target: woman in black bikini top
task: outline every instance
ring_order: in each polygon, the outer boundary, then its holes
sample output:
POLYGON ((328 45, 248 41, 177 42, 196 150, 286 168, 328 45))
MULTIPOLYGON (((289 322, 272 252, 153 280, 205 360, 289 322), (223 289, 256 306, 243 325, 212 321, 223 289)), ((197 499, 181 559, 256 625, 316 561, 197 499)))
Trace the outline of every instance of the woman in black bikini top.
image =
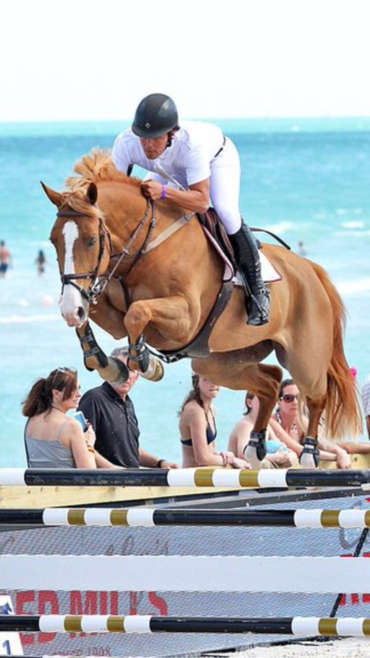
POLYGON ((192 380, 192 389, 187 396, 179 412, 180 419, 179 424, 183 456, 183 467, 210 466, 232 466, 236 468, 250 468, 249 464, 243 459, 239 459, 231 452, 217 452, 215 442, 217 434, 215 415, 215 409, 213 401, 219 393, 219 387, 201 376, 193 375, 192 380))

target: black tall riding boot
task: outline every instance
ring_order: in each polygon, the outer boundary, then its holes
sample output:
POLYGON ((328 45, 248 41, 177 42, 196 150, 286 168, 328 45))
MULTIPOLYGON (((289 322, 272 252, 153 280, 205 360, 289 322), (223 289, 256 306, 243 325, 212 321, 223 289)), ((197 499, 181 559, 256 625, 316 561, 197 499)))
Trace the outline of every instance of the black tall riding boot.
POLYGON ((247 324, 254 326, 264 325, 268 322, 270 309, 270 298, 269 291, 263 281, 261 274, 261 268, 256 241, 248 226, 242 221, 242 227, 234 234, 228 236, 233 247, 237 268, 242 278, 244 285, 250 293, 247 299, 247 324))

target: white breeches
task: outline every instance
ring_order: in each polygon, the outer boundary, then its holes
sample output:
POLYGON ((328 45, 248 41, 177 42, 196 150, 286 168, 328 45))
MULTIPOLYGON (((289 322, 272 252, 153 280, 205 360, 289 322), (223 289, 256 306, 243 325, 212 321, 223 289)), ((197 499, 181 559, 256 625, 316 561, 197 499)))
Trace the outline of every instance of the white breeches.
POLYGON ((237 232, 241 226, 241 217, 239 203, 240 181, 240 163, 238 151, 232 141, 228 137, 223 150, 216 158, 211 161, 211 177, 210 181, 211 185, 210 193, 212 205, 216 211, 225 227, 227 233, 231 235, 237 232))
MULTIPOLYGON (((240 161, 238 152, 232 141, 227 137, 225 146, 219 155, 211 161, 210 194, 212 205, 216 211, 225 227, 227 234, 231 235, 237 232, 241 226, 241 217, 239 205, 240 181, 240 161)), ((169 181, 158 173, 148 172, 145 179, 155 180, 163 184, 168 183, 169 181)), ((178 187, 178 184, 170 182, 173 187, 178 187)))

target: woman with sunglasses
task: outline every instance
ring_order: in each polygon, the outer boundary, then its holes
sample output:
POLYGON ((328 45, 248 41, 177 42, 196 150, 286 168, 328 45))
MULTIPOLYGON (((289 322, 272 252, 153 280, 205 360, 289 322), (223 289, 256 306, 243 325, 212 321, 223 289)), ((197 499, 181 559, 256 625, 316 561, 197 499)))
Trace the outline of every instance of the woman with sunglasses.
MULTIPOLYGON (((298 388, 292 379, 285 379, 281 385, 277 410, 270 420, 271 426, 280 440, 289 448, 293 450, 300 458, 302 466, 307 467, 315 467, 314 461, 312 455, 302 455, 304 448, 303 444, 307 429, 308 423, 304 413, 300 411, 300 396, 298 388), (307 458, 307 464, 303 461, 307 458)), ((319 458, 323 461, 336 461, 339 469, 347 469, 351 468, 351 460, 346 450, 339 446, 324 438, 321 430, 321 436, 319 433, 319 458)))
POLYGON ((192 378, 192 389, 187 396, 180 410, 179 415, 180 420, 179 424, 183 456, 182 467, 213 466, 229 466, 240 469, 247 469, 251 468, 250 464, 244 459, 237 458, 234 453, 225 451, 217 452, 216 447, 216 442, 217 433, 214 401, 219 393, 220 388, 202 376, 194 374, 192 378))
POLYGON ((25 428, 24 437, 28 464, 29 468, 49 468, 58 469, 81 468, 96 468, 96 463, 94 451, 95 434, 92 428, 88 427, 84 433, 81 423, 66 415, 69 410, 77 408, 81 397, 77 371, 67 367, 54 369, 48 377, 39 379, 32 387, 23 404, 22 413, 28 418, 25 428))
MULTIPOLYGON (((229 440, 228 449, 240 458, 245 458, 245 452, 248 445, 251 433, 253 431, 259 410, 259 399, 253 392, 247 391, 245 399, 245 404, 246 410, 242 419, 237 422, 230 435, 229 440)), ((298 463, 297 454, 286 446, 276 435, 270 424, 267 428, 266 447, 267 453, 265 458, 262 462, 258 461, 257 457, 251 461, 252 468, 258 469, 263 468, 289 468, 298 463)))

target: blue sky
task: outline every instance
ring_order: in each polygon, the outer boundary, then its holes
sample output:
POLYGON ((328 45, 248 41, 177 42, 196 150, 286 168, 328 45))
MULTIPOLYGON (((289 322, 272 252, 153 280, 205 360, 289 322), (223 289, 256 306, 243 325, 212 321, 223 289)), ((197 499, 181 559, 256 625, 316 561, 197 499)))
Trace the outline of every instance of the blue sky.
POLYGON ((120 120, 130 118, 142 97, 157 90, 172 95, 177 103, 182 117, 204 117, 370 116, 369 64, 370 60, 370 0, 188 0, 184 1, 120 0, 2 0, 0 52, 2 65, 0 72, 0 121, 120 120))

